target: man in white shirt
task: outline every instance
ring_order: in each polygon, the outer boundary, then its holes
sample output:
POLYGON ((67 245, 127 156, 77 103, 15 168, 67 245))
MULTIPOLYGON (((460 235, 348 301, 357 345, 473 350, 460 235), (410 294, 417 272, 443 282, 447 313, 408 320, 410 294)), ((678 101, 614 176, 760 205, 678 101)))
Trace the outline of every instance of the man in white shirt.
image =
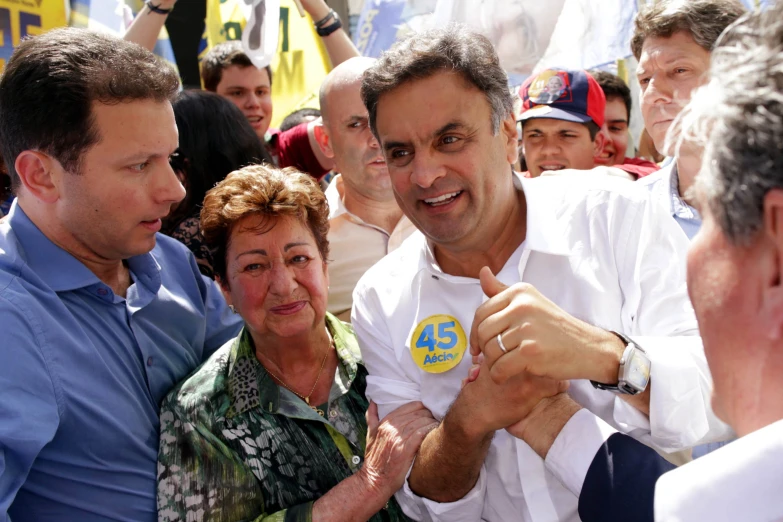
POLYGON ((637 74, 641 90, 641 108, 645 126, 659 151, 672 158, 661 170, 639 181, 674 218, 688 237, 693 238, 702 223, 698 212, 688 201, 688 193, 698 172, 700 161, 698 154, 687 148, 675 152, 666 142, 666 135, 674 119, 691 98, 692 91, 706 82, 711 50, 720 34, 745 11, 737 0, 703 0, 692 2, 684 2, 677 0, 662 0, 642 9, 635 20, 635 30, 631 45, 632 52, 638 61, 637 74))
POLYGON ((361 100, 360 92, 362 73, 375 63, 372 58, 352 58, 334 68, 323 82, 320 92, 320 103, 323 124, 315 127, 315 137, 324 155, 335 162, 337 174, 326 191, 330 211, 330 259, 328 265, 330 284, 328 300, 329 311, 343 320, 350 320, 352 293, 356 284, 365 271, 388 253, 396 249, 415 229, 411 222, 405 217, 394 198, 386 162, 376 140, 369 129, 367 110, 361 100))
MULTIPOLYGON (((783 521, 783 305, 781 258, 783 254, 783 153, 778 145, 783 141, 783 108, 780 91, 783 80, 783 2, 763 13, 754 13, 724 33, 713 55, 709 84, 698 91, 682 116, 683 135, 693 134, 697 145, 705 143, 703 163, 695 184, 696 200, 705 220, 688 253, 688 283, 714 380, 713 404, 716 412, 734 428, 740 439, 668 474, 658 456, 623 435, 563 395, 541 402, 520 427, 520 434, 545 460, 548 469, 579 498, 579 513, 583 521, 653 520, 653 490, 655 521, 783 521), (595 455, 591 462, 572 458, 575 452, 595 455)), ((489 350, 487 360, 494 363, 507 357, 489 350)))
MULTIPOLYGON (((724 432, 725 428, 710 412, 709 401, 710 380, 685 286, 684 235, 675 233, 677 225, 634 184, 606 177, 557 176, 528 180, 512 173, 517 150, 515 120, 505 75, 487 38, 457 30, 423 32, 395 45, 364 76, 361 94, 370 114, 370 125, 384 150, 397 202, 420 231, 368 271, 356 287, 352 319, 369 373, 367 391, 383 415, 408 402, 420 400, 442 423, 425 440, 397 501, 416 520, 487 521, 577 520, 577 496, 559 483, 532 448, 519 439, 518 424, 541 399, 561 392, 570 380, 570 396, 611 425, 663 451, 677 451, 724 432), (492 347, 530 356, 523 368, 503 365, 482 369, 475 382, 459 390, 470 367, 469 342, 474 350, 492 347), (630 351, 638 365, 625 365, 643 377, 621 370, 620 359, 630 351), (646 350, 646 354, 628 345, 627 335, 646 350), (627 395, 593 387, 591 379, 601 388, 621 388, 627 395)), ((517 354, 505 362, 521 361, 517 354)))

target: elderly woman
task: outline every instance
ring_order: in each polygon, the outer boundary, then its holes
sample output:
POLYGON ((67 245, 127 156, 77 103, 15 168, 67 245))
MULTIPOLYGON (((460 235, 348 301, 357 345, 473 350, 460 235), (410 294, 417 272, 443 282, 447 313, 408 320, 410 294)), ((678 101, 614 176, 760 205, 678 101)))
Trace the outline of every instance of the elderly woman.
POLYGON ((408 520, 391 496, 399 489, 426 433, 436 424, 422 404, 405 405, 378 423, 377 410, 365 397, 366 374, 351 327, 327 313, 328 208, 324 196, 313 178, 290 169, 281 170, 255 165, 232 173, 206 195, 200 221, 206 242, 215 250, 214 267, 217 279, 229 304, 246 322, 241 334, 223 347, 168 395, 162 406, 158 498, 159 520, 166 521, 408 520))

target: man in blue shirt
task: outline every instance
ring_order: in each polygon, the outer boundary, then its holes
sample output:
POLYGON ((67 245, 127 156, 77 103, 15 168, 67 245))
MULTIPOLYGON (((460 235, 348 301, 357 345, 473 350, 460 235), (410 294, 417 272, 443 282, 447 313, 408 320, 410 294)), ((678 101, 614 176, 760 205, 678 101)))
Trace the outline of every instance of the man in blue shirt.
POLYGON ((701 165, 699 152, 684 148, 677 151, 667 148, 666 135, 675 118, 690 99, 693 91, 707 81, 711 50, 720 34, 743 14, 743 6, 734 0, 707 0, 699 2, 678 2, 665 0, 641 10, 635 21, 635 30, 631 43, 631 50, 638 61, 637 76, 641 89, 641 108, 645 127, 652 138, 658 151, 672 158, 660 171, 640 180, 650 190, 652 197, 667 209, 690 240, 697 233, 702 221, 700 214, 688 201, 688 193, 701 165))
POLYGON ((191 253, 182 245, 158 233, 162 218, 185 194, 168 162, 179 141, 170 100, 180 87, 175 73, 139 46, 106 36, 66 27, 22 42, 7 64, 0 85, 0 145, 18 197, 0 228, 0 521, 156 521, 156 462, 159 432, 158 407, 165 394, 217 348, 240 331, 239 317, 230 312, 214 283, 202 278, 191 253))

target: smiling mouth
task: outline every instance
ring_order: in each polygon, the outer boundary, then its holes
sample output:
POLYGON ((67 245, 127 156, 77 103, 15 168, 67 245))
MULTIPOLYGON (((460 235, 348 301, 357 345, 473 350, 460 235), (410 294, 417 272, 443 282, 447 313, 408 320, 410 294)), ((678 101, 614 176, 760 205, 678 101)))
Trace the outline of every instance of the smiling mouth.
POLYGON ((444 194, 435 198, 430 198, 422 200, 428 205, 434 207, 442 206, 452 202, 454 200, 462 193, 462 191, 452 192, 453 193, 444 194))
POLYGON ((541 171, 553 171, 564 170, 566 167, 563 165, 558 165, 560 164, 556 165, 540 165, 539 167, 541 171))
POLYGON ((296 302, 278 306, 270 308, 270 312, 281 315, 290 315, 295 313, 303 309, 306 303, 305 301, 296 301, 296 302))

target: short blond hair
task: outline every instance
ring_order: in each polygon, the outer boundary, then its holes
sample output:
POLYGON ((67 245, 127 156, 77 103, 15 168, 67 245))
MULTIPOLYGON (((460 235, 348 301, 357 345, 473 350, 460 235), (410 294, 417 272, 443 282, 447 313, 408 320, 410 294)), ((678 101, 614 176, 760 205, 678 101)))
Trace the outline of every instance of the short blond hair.
POLYGON ((214 250, 214 272, 221 280, 226 281, 226 256, 234 226, 246 216, 261 216, 265 218, 261 232, 269 231, 278 217, 289 216, 296 217, 311 230, 322 259, 326 262, 329 252, 328 236, 329 226, 329 211, 326 199, 320 187, 312 177, 293 168, 280 169, 265 165, 251 165, 233 172, 206 194, 200 216, 202 234, 208 247, 214 250))

